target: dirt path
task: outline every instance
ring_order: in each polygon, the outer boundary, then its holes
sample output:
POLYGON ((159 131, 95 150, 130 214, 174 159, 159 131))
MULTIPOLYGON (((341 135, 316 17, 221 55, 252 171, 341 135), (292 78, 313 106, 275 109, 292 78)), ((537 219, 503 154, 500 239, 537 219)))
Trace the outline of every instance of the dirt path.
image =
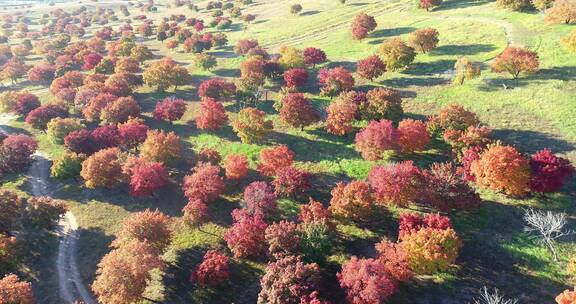
MULTIPOLYGON (((59 222, 58 233, 59 231, 60 241, 56 266, 58 274, 60 298, 67 303, 72 304, 76 303, 93 304, 97 303, 84 285, 80 275, 76 261, 76 253, 78 234, 78 227, 76 219, 72 212, 68 211, 59 222)), ((33 155, 34 162, 30 167, 28 173, 28 179, 31 185, 32 195, 37 196, 49 196, 50 190, 48 181, 50 169, 50 161, 45 154, 39 151, 33 155)), ((5 127, 14 117, 6 115, 0 115, 0 131, 7 131, 5 127)))

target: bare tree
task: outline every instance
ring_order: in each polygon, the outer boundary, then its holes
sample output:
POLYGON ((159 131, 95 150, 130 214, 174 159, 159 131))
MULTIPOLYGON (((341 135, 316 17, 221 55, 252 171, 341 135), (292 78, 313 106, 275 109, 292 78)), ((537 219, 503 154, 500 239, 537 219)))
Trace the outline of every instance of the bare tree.
POLYGON ((480 291, 480 297, 474 300, 474 304, 515 304, 519 301, 516 299, 506 299, 502 296, 499 293, 498 289, 496 287, 493 292, 493 293, 490 292, 486 286, 484 286, 480 291))
POLYGON ((547 246, 553 255, 554 260, 558 262, 557 250, 556 252, 555 241, 560 238, 568 235, 573 232, 568 230, 564 227, 567 225, 567 215, 564 213, 554 213, 550 211, 543 211, 531 209, 527 209, 523 217, 526 225, 524 230, 530 233, 542 243, 547 246))

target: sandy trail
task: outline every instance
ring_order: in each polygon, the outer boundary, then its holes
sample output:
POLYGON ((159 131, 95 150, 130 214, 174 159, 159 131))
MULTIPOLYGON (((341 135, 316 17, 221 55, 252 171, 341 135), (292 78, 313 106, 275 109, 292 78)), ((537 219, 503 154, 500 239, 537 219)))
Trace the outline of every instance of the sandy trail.
MULTIPOLYGON (((60 241, 56 266, 58 274, 60 298, 66 303, 72 304, 76 303, 93 304, 97 303, 91 294, 84 285, 79 272, 76 260, 78 233, 78 227, 76 219, 73 213, 68 211, 59 222, 58 233, 59 231, 60 241)), ((30 183, 33 196, 49 196, 50 192, 50 186, 48 182, 50 167, 50 161, 44 153, 38 151, 33 156, 34 162, 30 167, 28 173, 28 179, 30 183)), ((7 132, 6 126, 14 117, 7 115, 0 115, 0 131, 7 132)))

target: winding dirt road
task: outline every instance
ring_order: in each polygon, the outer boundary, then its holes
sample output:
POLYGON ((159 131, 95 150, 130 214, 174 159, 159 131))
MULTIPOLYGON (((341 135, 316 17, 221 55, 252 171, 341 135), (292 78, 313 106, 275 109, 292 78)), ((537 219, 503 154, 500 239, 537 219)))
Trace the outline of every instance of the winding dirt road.
MULTIPOLYGON (((68 211, 58 223, 58 229, 60 241, 56 266, 59 282, 59 292, 61 300, 68 304, 82 303, 87 304, 95 304, 97 303, 82 281, 76 261, 78 233, 78 227, 75 216, 72 212, 68 211)), ((30 167, 28 173, 28 179, 31 185, 32 195, 37 196, 49 196, 51 192, 48 181, 50 169, 50 161, 44 153, 40 152, 36 152, 33 156, 34 162, 30 167)), ((0 115, 0 131, 9 132, 5 126, 15 117, 7 115, 0 115)))

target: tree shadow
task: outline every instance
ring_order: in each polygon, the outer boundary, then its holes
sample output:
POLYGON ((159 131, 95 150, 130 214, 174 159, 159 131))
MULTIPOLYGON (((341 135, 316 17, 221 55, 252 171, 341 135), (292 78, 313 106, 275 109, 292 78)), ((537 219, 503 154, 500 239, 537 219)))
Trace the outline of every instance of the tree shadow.
POLYGON ((455 60, 446 60, 442 59, 444 60, 439 60, 431 62, 417 62, 410 65, 407 69, 402 72, 403 74, 412 75, 417 75, 421 76, 426 75, 431 75, 435 74, 442 73, 453 68, 454 66, 455 60))
POLYGON ((495 1, 493 0, 448 0, 443 2, 441 6, 435 9, 435 11, 439 11, 453 9, 467 8, 470 7, 480 6, 495 1))
POLYGON ((106 234, 99 228, 92 227, 88 228, 83 228, 79 229, 77 245, 78 250, 77 257, 78 264, 83 265, 79 269, 81 277, 86 285, 86 286, 90 286, 95 279, 97 266, 103 256, 107 254, 111 250, 110 245, 114 237, 106 234))
POLYGON ((516 146, 520 148, 520 150, 530 153, 534 153, 545 148, 549 148, 556 153, 565 153, 573 151, 576 149, 574 144, 558 137, 535 131, 511 129, 494 129, 493 134, 494 138, 503 140, 505 142, 516 146))
POLYGON ((317 10, 312 10, 310 11, 306 11, 300 14, 300 16, 308 16, 318 14, 322 12, 317 10))
POLYGON ((343 144, 336 142, 331 142, 324 138, 319 138, 315 140, 311 140, 300 136, 272 131, 269 137, 269 141, 278 144, 286 144, 291 150, 295 152, 295 160, 300 161, 308 161, 315 162, 323 160, 329 160, 334 161, 344 159, 354 159, 359 158, 359 154, 353 149, 343 144))
POLYGON ((467 45, 443 45, 438 47, 430 52, 430 55, 436 56, 447 55, 471 55, 488 52, 495 50, 497 48, 492 44, 471 44, 467 45))
MULTIPOLYGON (((343 67, 350 71, 355 71, 356 69, 356 62, 348 61, 332 61, 326 64, 327 69, 328 68, 343 67)), ((315 79, 316 79, 317 75, 318 74, 314 75, 310 75, 310 78, 315 79)))
POLYGON ((218 58, 233 58, 240 57, 239 55, 233 52, 229 51, 213 51, 215 52, 210 52, 210 54, 218 58))
POLYGON ((11 125, 0 125, 0 130, 8 134, 16 134, 14 135, 20 134, 29 136, 33 136, 32 135, 28 130, 22 128, 10 126, 11 125))
POLYGON ((367 42, 370 44, 375 45, 382 43, 387 37, 393 37, 402 35, 407 34, 412 32, 417 29, 413 27, 397 27, 399 28, 394 28, 380 29, 370 33, 369 38, 375 38, 367 42))
POLYGON ((441 77, 398 77, 396 78, 386 79, 380 82, 382 84, 389 87, 398 88, 403 88, 412 86, 425 87, 435 86, 445 84, 450 81, 446 79, 441 77))
POLYGON ((197 285, 190 282, 190 276, 195 266, 201 263, 203 257, 208 248, 200 247, 196 247, 178 251, 176 261, 170 264, 166 270, 164 276, 165 293, 166 297, 164 303, 204 303, 208 304, 225 303, 255 303, 259 292, 259 278, 263 274, 261 270, 253 266, 253 263, 240 260, 230 259, 230 276, 229 281, 215 288, 201 288, 197 285))
POLYGON ((214 69, 213 73, 218 76, 223 77, 231 78, 240 77, 240 70, 238 69, 234 69, 223 68, 215 70, 214 69))

